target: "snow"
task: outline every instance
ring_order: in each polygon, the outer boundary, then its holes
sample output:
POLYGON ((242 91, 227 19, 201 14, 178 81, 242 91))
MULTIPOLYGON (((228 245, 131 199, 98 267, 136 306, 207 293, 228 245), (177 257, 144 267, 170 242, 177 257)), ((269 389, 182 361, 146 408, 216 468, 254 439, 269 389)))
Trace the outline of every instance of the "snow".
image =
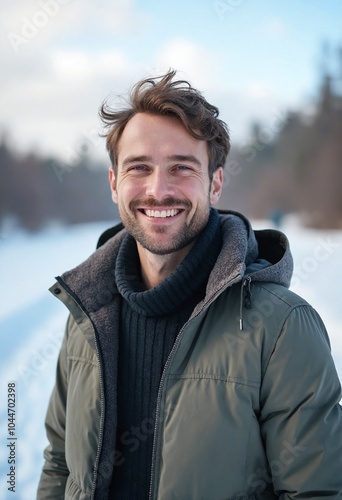
MULTIPOLYGON (((43 450, 47 444, 44 427, 45 414, 54 381, 56 363, 67 314, 65 307, 46 290, 54 283, 54 277, 78 264, 93 252, 100 233, 112 224, 108 223, 97 223, 65 228, 47 229, 33 236, 20 232, 4 235, 0 241, 0 280, 2 291, 0 317, 1 350, 0 391, 0 499, 32 500, 36 495, 37 484, 43 462, 43 450), (16 471, 16 493, 9 492, 6 475, 9 471, 7 439, 7 384, 16 381, 16 452, 17 456, 16 471)), ((295 262, 294 278, 291 288, 314 306, 322 317, 328 330, 334 358, 339 375, 342 380, 342 337, 340 333, 342 322, 342 314, 340 284, 342 279, 342 231, 316 231, 303 228, 294 219, 288 218, 281 229, 289 238, 295 262)), ((272 227, 270 222, 255 222, 254 228, 272 227)))

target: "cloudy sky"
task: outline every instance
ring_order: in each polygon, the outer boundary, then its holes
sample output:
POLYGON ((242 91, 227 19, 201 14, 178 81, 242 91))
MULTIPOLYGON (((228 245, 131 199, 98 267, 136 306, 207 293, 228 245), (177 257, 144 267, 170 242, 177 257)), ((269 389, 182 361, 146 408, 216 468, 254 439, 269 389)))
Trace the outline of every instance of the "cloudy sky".
POLYGON ((199 88, 212 103, 219 106, 222 118, 229 124, 233 142, 242 142, 247 139, 250 120, 259 119, 266 128, 275 129, 286 111, 300 106, 310 109, 315 97, 323 64, 333 65, 337 46, 342 44, 342 2, 338 0, 218 0, 110 0, 3 0, 1 18, 0 132, 6 132, 14 145, 21 151, 34 150, 43 154, 53 153, 65 161, 86 142, 92 155, 104 157, 104 141, 95 134, 102 129, 97 114, 100 103, 110 95, 124 94, 138 79, 173 68, 199 88), (325 50, 325 63, 322 54, 323 41, 331 50, 325 50))

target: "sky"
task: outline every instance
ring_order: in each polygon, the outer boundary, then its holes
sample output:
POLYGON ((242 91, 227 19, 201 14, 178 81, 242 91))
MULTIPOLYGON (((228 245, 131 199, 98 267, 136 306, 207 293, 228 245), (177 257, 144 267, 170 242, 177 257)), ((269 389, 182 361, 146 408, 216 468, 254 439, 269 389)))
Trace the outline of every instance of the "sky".
POLYGON ((181 78, 186 78, 220 109, 220 117, 229 125, 233 145, 247 141, 251 123, 256 120, 275 134, 289 110, 301 108, 311 113, 320 83, 322 68, 326 67, 341 75, 342 65, 338 68, 336 62, 337 47, 342 45, 342 2, 338 0, 194 0, 187 1, 117 0, 3 0, 1 20, 0 132, 20 152, 32 151, 44 155, 56 155, 62 161, 69 162, 82 150, 97 158, 106 158, 104 139, 98 136, 102 129, 97 110, 108 97, 114 106, 140 78, 162 74, 170 68, 176 69, 181 78), (324 58, 322 52, 323 42, 327 47, 324 58))

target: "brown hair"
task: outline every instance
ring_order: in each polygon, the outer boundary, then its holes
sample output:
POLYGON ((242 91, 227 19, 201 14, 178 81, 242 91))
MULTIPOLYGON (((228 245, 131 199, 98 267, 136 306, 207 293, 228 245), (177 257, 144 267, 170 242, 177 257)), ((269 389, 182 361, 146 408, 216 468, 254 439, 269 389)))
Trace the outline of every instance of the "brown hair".
POLYGON ((117 168, 117 153, 118 143, 125 127, 130 119, 137 113, 148 113, 161 116, 170 116, 178 118, 186 129, 195 139, 207 141, 209 160, 209 176, 211 180, 213 173, 219 166, 224 166, 230 147, 229 131, 226 124, 218 118, 219 112, 218 108, 208 103, 199 91, 193 88, 190 83, 184 80, 172 81, 177 71, 171 70, 164 75, 139 81, 133 88, 130 97, 127 108, 116 110, 111 109, 105 101, 102 105, 99 112, 102 121, 109 130, 106 135, 106 145, 115 173, 117 168))

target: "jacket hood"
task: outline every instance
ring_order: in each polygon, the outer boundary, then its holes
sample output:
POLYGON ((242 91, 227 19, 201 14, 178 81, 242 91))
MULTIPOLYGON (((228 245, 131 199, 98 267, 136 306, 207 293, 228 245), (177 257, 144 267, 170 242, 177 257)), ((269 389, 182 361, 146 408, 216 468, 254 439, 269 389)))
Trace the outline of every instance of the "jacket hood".
MULTIPOLYGON (((274 230, 253 231, 249 221, 241 214, 231 211, 220 212, 220 221, 223 241, 222 248, 215 265, 208 280, 205 302, 210 301, 212 297, 231 282, 241 281, 243 277, 249 277, 251 281, 270 282, 289 287, 293 269, 293 263, 288 241, 284 233, 274 230)), ((70 292, 78 297, 88 312, 93 312, 110 302, 115 294, 119 293, 115 284, 115 263, 120 245, 125 235, 126 231, 121 223, 104 232, 99 239, 97 250, 84 262, 75 268, 65 273, 56 279, 67 285, 70 292)), ((196 308, 204 305, 202 301, 196 308)))
MULTIPOLYGON (((270 229, 260 230, 253 230, 249 220, 243 215, 237 212, 220 210, 223 239, 223 247, 215 267, 215 277, 221 276, 223 280, 232 279, 239 274, 249 276, 252 281, 270 282, 289 287, 293 271, 293 259, 291 254, 289 242, 285 234, 277 230, 270 229)), ((123 223, 119 224, 105 231, 98 240, 97 249, 103 245, 117 234, 124 229, 123 223)))
MULTIPOLYGON (((242 281, 240 313, 240 328, 243 329, 242 322, 242 306, 251 307, 250 281, 274 283, 289 288, 293 270, 293 261, 288 241, 285 235, 279 231, 269 230, 253 231, 249 220, 238 212, 230 211, 220 211, 221 216, 220 220, 223 240, 222 248, 213 270, 209 277, 205 301, 210 301, 219 291, 236 282, 242 281), (245 297, 242 296, 245 291, 245 297)), ((203 306, 202 302, 195 307, 194 314, 203 306)))
POLYGON ((252 281, 269 282, 281 285, 287 288, 289 288, 293 272, 293 260, 288 239, 285 234, 280 231, 271 229, 257 230, 253 230, 248 219, 240 213, 232 211, 220 211, 222 218, 222 224, 224 237, 224 241, 230 240, 229 246, 235 246, 235 258, 239 261, 243 261, 245 265, 244 271, 244 275, 250 277, 252 281), (247 244, 242 241, 245 236, 247 244))

